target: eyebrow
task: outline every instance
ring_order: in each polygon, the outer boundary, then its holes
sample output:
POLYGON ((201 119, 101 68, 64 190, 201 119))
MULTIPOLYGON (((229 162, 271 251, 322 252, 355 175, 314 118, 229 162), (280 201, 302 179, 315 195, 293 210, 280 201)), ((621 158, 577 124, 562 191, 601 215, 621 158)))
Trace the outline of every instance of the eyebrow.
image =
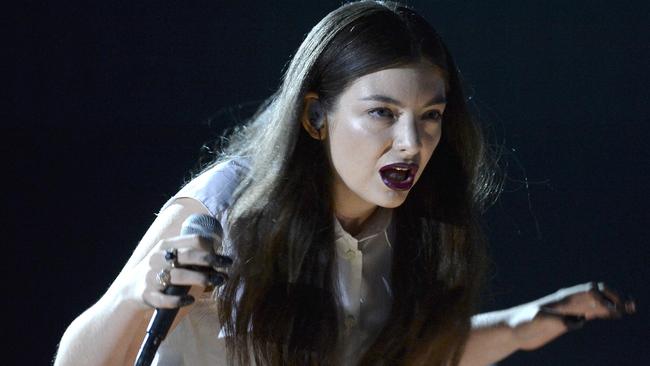
MULTIPOLYGON (((401 107, 405 106, 401 102, 395 99, 388 96, 376 94, 366 97, 362 98, 359 100, 368 101, 378 101, 397 105, 397 106, 401 107)), ((440 95, 434 97, 425 104, 425 107, 438 104, 443 104, 447 103, 445 96, 440 95)))

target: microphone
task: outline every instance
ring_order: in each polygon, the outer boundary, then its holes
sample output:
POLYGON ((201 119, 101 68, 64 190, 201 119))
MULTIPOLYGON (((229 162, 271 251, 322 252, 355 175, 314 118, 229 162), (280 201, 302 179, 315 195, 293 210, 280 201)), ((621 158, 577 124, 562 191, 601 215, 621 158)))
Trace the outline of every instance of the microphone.
MULTIPOLYGON (((166 309, 159 309, 157 308, 154 313, 148 326, 144 340, 138 353, 134 366, 150 366, 160 344, 165 338, 180 308, 166 309)), ((203 214, 195 214, 190 216, 183 222, 181 230, 181 235, 192 235, 194 234, 220 241, 224 233, 218 220, 211 216, 203 214)), ((164 290, 164 294, 182 296, 189 292, 190 286, 179 286, 171 285, 164 290)))

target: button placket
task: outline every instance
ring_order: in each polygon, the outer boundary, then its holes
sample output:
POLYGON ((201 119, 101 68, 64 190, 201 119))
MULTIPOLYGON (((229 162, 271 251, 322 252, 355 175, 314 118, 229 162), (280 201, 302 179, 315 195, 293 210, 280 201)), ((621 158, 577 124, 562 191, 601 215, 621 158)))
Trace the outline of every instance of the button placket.
POLYGON ((349 334, 354 327, 356 326, 357 322, 356 317, 350 314, 347 314, 344 320, 344 325, 347 333, 349 334))
POLYGON ((346 256, 351 266, 351 297, 353 301, 353 306, 351 316, 355 324, 360 312, 360 299, 362 294, 363 278, 362 269, 363 257, 360 251, 351 248, 346 252, 346 256))
POLYGON ((345 253, 345 255, 346 259, 351 260, 353 260, 357 255, 357 251, 351 248, 349 248, 345 253))
POLYGON ((358 249, 358 241, 350 235, 345 235, 337 240, 337 247, 339 271, 339 290, 342 296, 341 300, 344 309, 342 322, 343 334, 350 335, 358 325, 358 320, 360 309, 360 300, 363 280, 362 275, 362 252, 358 249))
MULTIPOLYGON (((338 283, 337 284, 341 298, 342 312, 340 320, 340 326, 341 336, 355 338, 346 340, 353 349, 352 343, 356 337, 364 337, 367 324, 374 325, 377 321, 377 307, 382 305, 376 303, 377 297, 373 295, 377 291, 370 293, 366 287, 379 284, 380 288, 384 287, 384 283, 375 281, 371 283, 366 283, 364 264, 368 245, 374 246, 369 253, 376 253, 376 245, 381 244, 390 250, 390 245, 386 230, 376 230, 383 226, 384 222, 390 220, 390 216, 384 215, 373 219, 382 221, 382 225, 374 224, 367 230, 356 238, 341 229, 339 221, 335 221, 335 225, 337 230, 336 247, 338 270, 336 274, 338 283), (366 307, 370 307, 370 312, 366 315, 366 307), (372 318, 367 319, 368 315, 372 318)), ((371 261, 369 270, 371 274, 379 270, 377 263, 373 262, 373 257, 367 257, 371 261)), ((385 267, 382 262, 381 268, 385 267)))

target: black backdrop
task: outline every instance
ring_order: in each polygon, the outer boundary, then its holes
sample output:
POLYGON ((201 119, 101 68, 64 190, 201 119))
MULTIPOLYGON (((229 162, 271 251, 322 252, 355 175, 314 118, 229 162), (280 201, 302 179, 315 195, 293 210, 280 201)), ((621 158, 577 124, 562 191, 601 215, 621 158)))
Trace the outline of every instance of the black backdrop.
MULTIPOLYGON (((62 332, 72 319, 98 299, 114 278, 163 202, 178 189, 198 160, 201 146, 219 135, 223 128, 245 117, 248 110, 277 87, 283 67, 312 25, 340 2, 238 2, 206 1, 198 2, 112 1, 80 4, 53 2, 48 5, 25 2, 14 16, 16 40, 7 54, 16 59, 10 72, 9 109, 2 112, 2 155, 6 161, 3 241, 11 256, 3 265, 3 295, 9 326, 2 333, 14 364, 45 364, 51 359, 62 332)), ((536 352, 515 354, 501 365, 649 365, 647 304, 649 199, 647 194, 649 153, 648 72, 650 10, 647 1, 420 1, 410 2, 434 24, 448 44, 462 70, 482 118, 490 127, 495 141, 504 147, 503 162, 509 177, 502 198, 488 213, 490 248, 494 263, 485 309, 501 308, 539 297, 561 287, 591 280, 604 280, 638 299, 640 314, 614 322, 594 322, 536 352)))

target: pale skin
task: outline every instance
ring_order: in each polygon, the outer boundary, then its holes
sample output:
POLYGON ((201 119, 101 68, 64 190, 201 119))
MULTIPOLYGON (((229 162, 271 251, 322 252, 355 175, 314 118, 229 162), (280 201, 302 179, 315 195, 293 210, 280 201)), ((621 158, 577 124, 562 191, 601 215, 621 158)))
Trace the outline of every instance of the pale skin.
MULTIPOLYGON (((113 283, 99 301, 73 321, 64 334, 60 343, 55 365, 122 365, 133 364, 143 338, 154 308, 173 308, 179 305, 180 298, 163 294, 153 278, 164 266, 164 248, 178 248, 178 264, 209 266, 206 258, 210 253, 210 244, 195 236, 179 236, 182 222, 194 213, 207 214, 207 209, 199 202, 191 199, 181 198, 161 212, 147 231, 129 260, 113 283)), ((174 268, 171 273, 171 283, 192 286, 189 294, 195 297, 202 293, 209 281, 205 273, 174 268)), ((186 306, 181 308, 172 328, 188 313, 192 306, 186 306)))
MULTIPOLYGON (((334 191, 335 212, 343 227, 353 235, 378 206, 393 208, 402 204, 408 196, 408 191, 401 191, 388 188, 382 181, 378 172, 381 167, 389 164, 403 162, 419 164, 419 168, 415 177, 416 183, 438 144, 441 134, 441 119, 445 106, 445 84, 437 71, 426 65, 420 65, 415 67, 385 70, 361 77, 340 95, 336 108, 328 114, 327 133, 318 135, 308 123, 303 124, 314 138, 325 138, 335 174, 334 191)), ((314 93, 309 93, 306 97, 308 105, 317 99, 314 93)))
MULTIPOLYGON (((438 71, 426 63, 408 67, 383 70, 359 78, 342 93, 335 107, 326 117, 326 128, 318 132, 308 123, 307 110, 319 95, 309 92, 305 97, 305 112, 301 121, 308 134, 326 143, 336 172, 334 192, 335 213, 344 228, 353 235, 361 230, 366 220, 378 206, 392 208, 402 205, 409 191, 395 191, 386 187, 378 176, 377 169, 386 164, 404 161, 414 162, 419 165, 416 182, 437 146, 441 131, 440 115, 444 112, 444 83, 438 71)), ((228 268, 215 265, 214 255, 210 256, 212 243, 194 236, 179 236, 182 222, 193 213, 209 213, 202 204, 190 198, 180 198, 160 213, 146 233, 119 275, 99 301, 73 321, 61 339, 55 365, 120 365, 133 364, 154 307, 169 308, 181 306, 182 298, 164 295, 154 277, 165 265, 165 249, 178 248, 178 264, 200 266, 208 271, 196 271, 174 267, 171 272, 171 283, 181 285, 191 285, 190 295, 198 297, 213 280, 215 269, 225 274, 228 268)), ((502 311, 479 315, 473 318, 473 328, 461 362, 464 366, 487 365, 502 359, 515 351, 535 349, 566 332, 567 328, 558 314, 572 314, 585 316, 587 320, 612 317, 622 312, 634 312, 634 303, 621 303, 616 294, 603 290, 616 305, 614 310, 594 291, 585 285, 556 293, 535 301, 502 311), (542 307, 555 311, 556 315, 545 315, 537 311, 542 307)), ((182 306, 172 329, 191 310, 193 304, 182 306)))
MULTIPOLYGON (((409 191, 396 191, 383 184, 378 173, 380 167, 390 163, 406 161, 419 163, 420 167, 416 176, 417 181, 439 142, 442 129, 440 117, 445 109, 445 83, 439 71, 428 63, 384 70, 360 77, 340 95, 336 107, 327 115, 326 128, 318 132, 309 122, 307 110, 303 116, 303 126, 313 138, 325 140, 336 175, 334 186, 335 213, 345 230, 355 235, 378 206, 393 208, 403 204, 409 191)), ((623 313, 634 312, 634 303, 622 304, 616 295, 608 290, 604 290, 618 305, 618 310, 610 309, 588 284, 565 290, 527 304, 501 311, 476 316, 473 320, 473 329, 461 361, 461 365, 487 365, 498 361, 518 350, 532 350, 540 347, 569 330, 562 320, 561 314, 586 316, 586 320, 616 317, 623 313), (555 310, 555 315, 537 312, 540 307, 555 310)), ((317 93, 308 93, 305 97, 306 110, 319 99, 317 93)))

